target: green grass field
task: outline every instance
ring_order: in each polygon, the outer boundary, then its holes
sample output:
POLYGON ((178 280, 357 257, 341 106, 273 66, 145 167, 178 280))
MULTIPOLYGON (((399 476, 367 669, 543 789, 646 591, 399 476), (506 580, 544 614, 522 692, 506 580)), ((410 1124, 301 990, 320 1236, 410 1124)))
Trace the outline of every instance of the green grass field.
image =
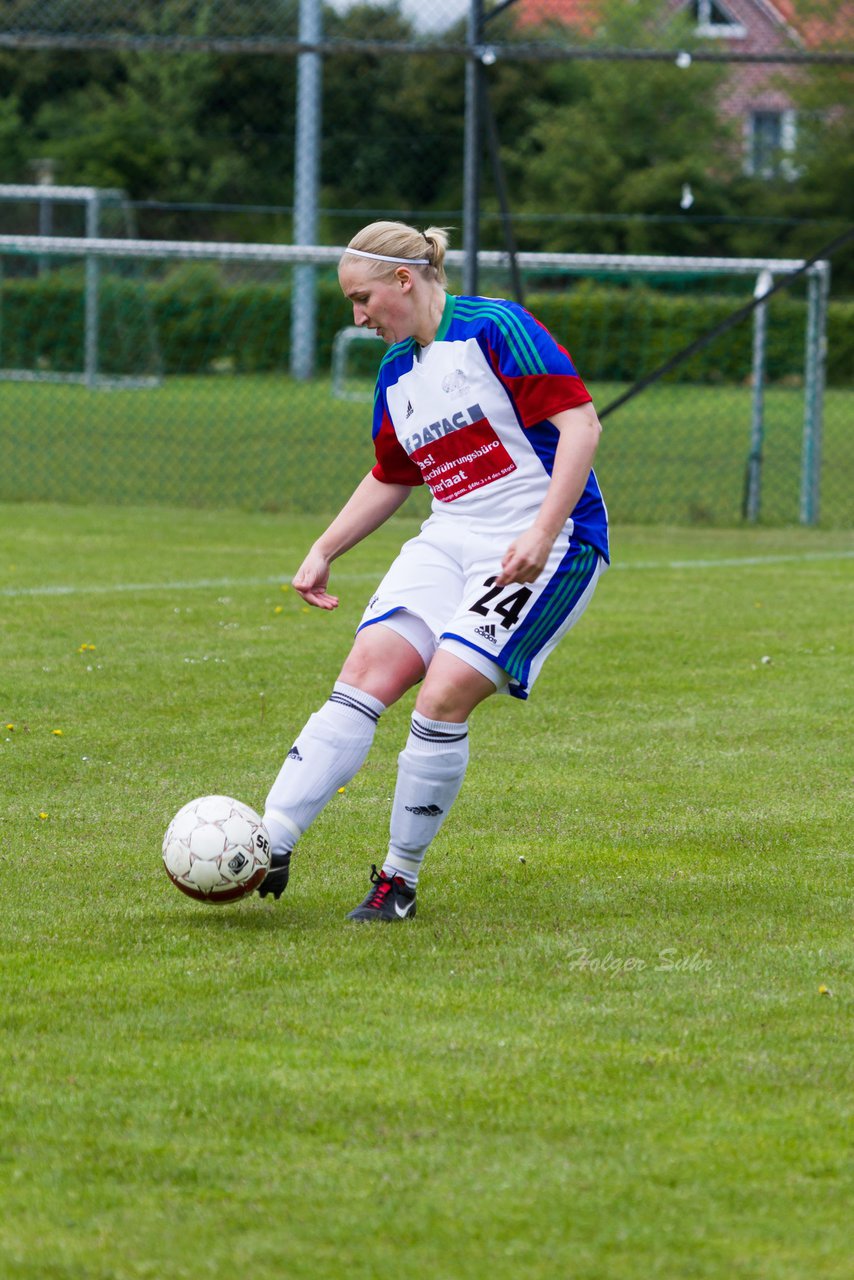
MULTIPOLYGON (((232 506, 294 515, 338 508, 373 461, 369 404, 334 399, 328 378, 305 385, 284 377, 222 377, 168 379, 161 388, 145 390, 91 391, 81 386, 0 382, 0 501, 93 502, 208 507, 232 506)), ((619 522, 731 527, 741 522, 751 424, 751 391, 748 387, 679 385, 657 385, 608 417, 597 462, 612 517, 619 522)), ((774 387, 767 391, 761 523, 771 525, 798 522, 804 407, 803 389, 774 387)), ((854 393, 834 388, 826 393, 820 523, 824 528, 850 528, 854 523, 851 477, 854 461, 851 427, 854 393)), ((603 408, 626 388, 612 384, 590 385, 598 408, 603 408)))
POLYGON ((306 836, 284 899, 207 908, 180 896, 164 875, 158 849, 169 817, 191 796, 224 790, 258 806, 304 718, 324 700, 368 592, 412 521, 401 517, 337 564, 338 614, 308 610, 285 584, 320 525, 318 518, 225 512, 14 504, 0 507, 0 769, 5 812, 0 834, 3 1077, 0 1089, 0 1274, 7 1280, 315 1280, 407 1276, 435 1280, 844 1279, 850 1273, 851 973, 851 535, 834 531, 616 528, 613 566, 583 622, 547 665, 529 704, 496 698, 472 718, 472 764, 459 802, 427 859, 413 924, 387 929, 346 923, 383 851, 396 756, 405 739, 409 701, 385 714, 369 762, 306 836))

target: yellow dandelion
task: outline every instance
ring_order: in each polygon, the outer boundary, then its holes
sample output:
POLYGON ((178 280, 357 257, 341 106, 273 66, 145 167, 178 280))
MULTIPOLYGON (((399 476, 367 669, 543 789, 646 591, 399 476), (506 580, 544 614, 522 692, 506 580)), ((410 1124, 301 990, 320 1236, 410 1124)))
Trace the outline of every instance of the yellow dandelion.
POLYGON ((7 723, 5 727, 7 731, 11 732, 15 730, 15 725, 12 723, 7 723))
POLYGON ((59 728, 56 728, 51 731, 53 736, 57 736, 58 737, 63 736, 63 730, 59 728))
POLYGON ((278 615, 283 612, 283 606, 277 605, 274 609, 274 614, 278 615))
POLYGON ((821 984, 818 989, 819 995, 830 996, 833 995, 831 991, 825 984, 821 984))
POLYGON ((290 589, 289 585, 285 584, 284 584, 279 588, 283 592, 288 592, 290 589))
POLYGON ((48 818, 48 814, 46 812, 42 811, 38 815, 40 820, 44 821, 48 818))
POLYGON ((343 787, 338 788, 338 794, 344 794, 345 792, 345 787, 341 786, 343 787))

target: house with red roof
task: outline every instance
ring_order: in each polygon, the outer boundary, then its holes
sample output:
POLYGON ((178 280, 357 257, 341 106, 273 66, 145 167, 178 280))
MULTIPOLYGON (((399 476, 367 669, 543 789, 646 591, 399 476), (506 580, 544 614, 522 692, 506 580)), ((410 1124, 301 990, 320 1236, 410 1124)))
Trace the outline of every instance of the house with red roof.
MULTIPOLYGON (((854 49, 854 0, 818 5, 812 0, 661 0, 662 28, 670 18, 684 11, 698 40, 740 56, 819 51, 830 47, 854 49)), ((795 176, 794 167, 785 157, 795 149, 798 125, 795 86, 803 72, 795 65, 737 61, 732 64, 719 99, 720 115, 740 123, 745 171, 756 176, 795 176)), ((523 27, 558 22, 574 30, 581 44, 603 35, 604 0, 517 0, 517 22, 523 27)), ((668 38, 662 29, 662 47, 666 48, 668 38)))

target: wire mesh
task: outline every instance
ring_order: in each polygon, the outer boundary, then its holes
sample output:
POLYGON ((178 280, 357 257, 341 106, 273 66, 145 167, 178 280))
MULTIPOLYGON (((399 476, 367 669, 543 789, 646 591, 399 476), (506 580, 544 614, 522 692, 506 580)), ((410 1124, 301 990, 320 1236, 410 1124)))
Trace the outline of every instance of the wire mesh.
MULTIPOLYGON (((411 35, 430 45, 462 37, 473 10, 497 47, 520 39, 542 45, 566 43, 583 46, 626 45, 643 30, 645 47, 656 48, 677 36, 737 41, 742 52, 797 52, 798 40, 818 48, 844 43, 848 6, 835 0, 778 0, 773 8, 765 5, 765 23, 753 23, 750 0, 638 0, 630 7, 618 0, 474 0, 366 0, 332 0, 322 7, 330 33, 342 40, 358 38, 350 23, 371 19, 374 43, 391 44, 411 35)), ((3 0, 4 28, 10 36, 50 39, 100 37, 123 39, 175 36, 200 45, 214 39, 297 39, 300 0, 151 0, 129 4, 128 0, 3 0)))
MULTIPOLYGON (((68 249, 69 241, 21 240, 14 251, 8 238, 2 242, 3 287, 0 291, 0 367, 14 370, 13 380, 0 381, 0 446, 6 463, 0 481, 0 499, 228 506, 297 512, 333 510, 372 464, 369 392, 384 346, 377 340, 350 348, 345 366, 335 369, 336 337, 353 325, 351 311, 337 284, 334 248, 315 251, 328 265, 315 266, 318 304, 317 377, 307 381, 291 377, 293 280, 298 253, 276 247, 154 245, 133 241, 146 256, 123 259, 117 242, 89 242, 111 251, 101 259, 98 370, 110 379, 65 386, 85 363, 85 240, 73 256, 49 255, 50 270, 37 270, 48 246, 68 249), (126 335, 150 334, 150 351, 163 383, 145 388, 103 390, 134 374, 143 344, 126 335)), ((751 325, 745 322, 696 355, 608 421, 598 469, 616 520, 731 524, 745 518, 745 484, 752 440, 754 349, 751 325)), ((555 257, 524 261, 528 305, 570 351, 600 409, 644 371, 659 365, 753 294, 752 275, 702 272, 669 259, 653 275, 626 262, 566 268, 555 257)), ((778 523, 798 520, 802 472, 807 304, 803 297, 774 296, 767 307, 761 520, 778 523)), ((851 522, 850 489, 836 480, 847 444, 843 423, 850 393, 831 364, 825 416, 825 476, 820 515, 828 526, 851 522)), ((508 269, 500 254, 483 255, 486 292, 506 292, 508 269)), ((831 307, 827 321, 830 337, 851 318, 831 307)), ((460 254, 452 262, 451 289, 459 291, 460 254)))
MULTIPOLYGON (((320 245, 340 245, 375 216, 451 226, 453 243, 531 252, 805 258, 849 223, 854 184, 853 5, 844 0, 531 0, 396 0, 385 3, 297 0, 0 0, 0 183, 83 186, 120 193, 99 203, 101 236, 286 244, 299 239, 298 123, 312 94, 317 118, 315 237, 320 245), (465 172, 473 67, 487 124, 474 145, 480 174, 465 172), (319 58, 320 75, 301 88, 300 54, 319 58)), ((285 509, 308 502, 330 510, 368 458, 364 405, 335 397, 331 362, 334 334, 352 321, 325 267, 317 267, 317 364, 311 386, 291 377, 293 266, 104 259, 93 306, 92 268, 75 255, 47 263, 35 252, 1 259, 0 366, 21 376, 0 383, 1 425, 9 460, 0 479, 3 495, 120 501, 237 502, 285 509), (292 440, 313 459, 331 424, 352 424, 318 470, 327 486, 292 482, 301 465, 292 440), (190 497, 178 477, 193 476, 190 497)), ((618 518, 729 521, 744 518, 744 477, 750 451, 751 325, 747 325, 608 421, 601 465, 613 470, 610 506, 618 518)), ((601 405, 750 294, 747 280, 547 275, 528 265, 519 273, 484 268, 480 289, 509 295, 523 287, 526 302, 559 330, 601 405)), ((797 520, 805 403, 804 290, 796 288, 769 306, 761 520, 797 520)), ((848 402, 854 369, 852 326, 853 253, 849 245, 831 264, 820 519, 850 524, 848 402)), ((83 236, 83 207, 35 199, 0 203, 0 233, 83 236)), ((355 396, 364 395, 372 344, 349 350, 344 381, 355 396)))

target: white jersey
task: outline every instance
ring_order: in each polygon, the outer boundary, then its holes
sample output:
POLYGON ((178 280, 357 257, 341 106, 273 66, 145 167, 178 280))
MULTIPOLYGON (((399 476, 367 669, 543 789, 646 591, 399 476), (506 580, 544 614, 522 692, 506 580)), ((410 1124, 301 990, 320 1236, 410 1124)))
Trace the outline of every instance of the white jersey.
MULTIPOLYGON (((373 430, 377 461, 373 474, 383 482, 430 486, 434 512, 463 517, 488 530, 505 531, 526 526, 538 511, 549 485, 559 433, 549 419, 559 412, 591 401, 568 353, 530 313, 511 301, 448 296, 436 339, 422 349, 412 338, 389 348, 377 378, 373 430)), ((607 512, 593 471, 567 525, 569 537, 592 546, 608 560, 607 512)))

